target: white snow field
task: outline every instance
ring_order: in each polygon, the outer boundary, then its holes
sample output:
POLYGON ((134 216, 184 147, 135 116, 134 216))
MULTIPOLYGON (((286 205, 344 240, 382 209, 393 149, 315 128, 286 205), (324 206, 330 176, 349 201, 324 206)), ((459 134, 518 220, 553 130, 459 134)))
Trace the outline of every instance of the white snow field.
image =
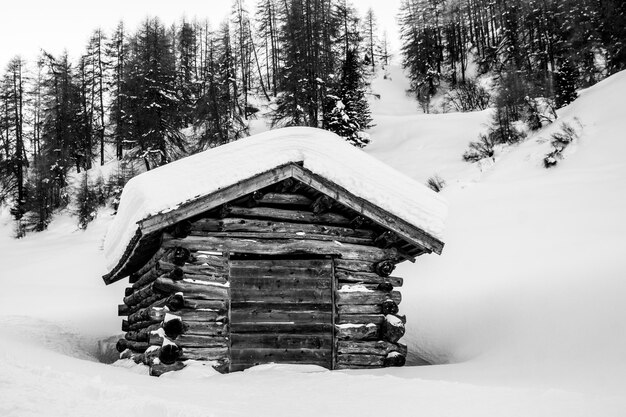
POLYGON ((580 99, 560 112, 560 121, 583 124, 580 136, 555 168, 543 169, 542 158, 550 150, 549 136, 559 125, 550 126, 519 145, 499 153, 494 165, 482 169, 461 161, 461 154, 487 121, 488 112, 466 114, 414 115, 418 105, 403 97, 402 80, 396 71, 393 81, 378 79, 373 86, 382 96, 375 106, 375 126, 367 152, 421 182, 437 172, 450 184, 442 193, 449 204, 443 255, 421 256, 415 264, 402 264, 396 274, 405 278, 401 311, 408 316, 406 341, 410 351, 440 365, 391 368, 373 371, 325 371, 316 367, 266 366, 224 376, 197 362, 181 372, 150 378, 145 368, 124 362, 108 365, 96 342, 120 334, 116 308, 123 296, 123 282, 106 287, 100 277, 106 271, 101 244, 112 214, 103 210, 86 231, 78 231, 75 218, 59 215, 48 231, 13 241, 8 213, 0 215, 0 416, 321 416, 547 416, 626 416, 626 215, 626 111, 622 105, 626 92, 626 73, 617 74, 583 93, 580 99), (394 117, 400 107, 408 110, 394 117))

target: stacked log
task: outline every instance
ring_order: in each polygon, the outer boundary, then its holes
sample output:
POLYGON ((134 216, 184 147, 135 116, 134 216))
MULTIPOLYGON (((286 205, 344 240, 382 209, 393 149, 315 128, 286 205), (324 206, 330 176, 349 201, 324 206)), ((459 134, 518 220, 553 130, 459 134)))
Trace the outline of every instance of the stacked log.
MULTIPOLYGON (((117 348, 122 357, 150 366, 150 375, 159 376, 166 372, 182 369, 186 360, 207 360, 216 361, 216 367, 223 370, 229 359, 228 344, 228 306, 229 300, 228 273, 228 257, 216 254, 209 254, 180 247, 162 248, 138 271, 130 278, 131 286, 125 290, 124 304, 119 306, 119 314, 127 316, 121 325, 126 337, 118 341, 117 348)), ((172 229, 178 238, 190 231, 190 224, 172 229)))
POLYGON ((341 259, 335 259, 335 277, 337 281, 336 304, 338 316, 336 323, 337 348, 336 369, 353 369, 372 368, 404 365, 407 352, 406 346, 398 342, 404 333, 404 321, 397 315, 402 294, 394 289, 403 285, 402 278, 390 276, 394 265, 392 259, 384 259, 373 262, 369 262, 341 259))

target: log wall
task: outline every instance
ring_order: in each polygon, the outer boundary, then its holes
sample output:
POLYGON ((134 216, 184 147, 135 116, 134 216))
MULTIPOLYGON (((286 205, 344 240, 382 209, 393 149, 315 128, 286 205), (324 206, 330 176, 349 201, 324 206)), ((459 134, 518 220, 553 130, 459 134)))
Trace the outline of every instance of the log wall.
POLYGON ((387 238, 381 240, 381 230, 367 225, 361 217, 348 215, 327 197, 305 193, 299 183, 285 181, 270 192, 255 193, 190 221, 184 220, 164 233, 161 248, 131 279, 118 314, 126 316, 122 326, 127 335, 117 343, 122 356, 149 365, 153 375, 182 368, 186 359, 213 360, 220 371, 238 370, 265 362, 314 363, 333 369, 365 368, 403 365, 407 347, 397 342, 404 333, 404 319, 397 315, 402 278, 390 276, 399 255, 387 238))

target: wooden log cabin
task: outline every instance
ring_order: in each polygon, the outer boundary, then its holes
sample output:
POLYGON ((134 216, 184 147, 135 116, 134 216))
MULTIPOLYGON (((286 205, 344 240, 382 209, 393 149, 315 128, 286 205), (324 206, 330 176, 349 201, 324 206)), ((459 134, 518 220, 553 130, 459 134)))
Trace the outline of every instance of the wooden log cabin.
POLYGON ((404 365, 408 348, 399 341, 404 334, 405 317, 400 314, 402 278, 393 274, 396 264, 430 253, 440 254, 444 245, 431 228, 445 210, 439 196, 331 134, 310 128, 289 128, 242 140, 207 151, 188 164, 183 160, 138 176, 125 188, 117 217, 104 245, 111 259, 111 270, 103 278, 107 285, 129 276, 124 298, 118 309, 125 335, 116 345, 122 356, 150 366, 151 375, 184 368, 186 360, 212 361, 220 372, 232 372, 267 363, 315 364, 330 369, 374 368, 404 365), (269 164, 250 168, 245 158, 240 165, 228 162, 233 157, 271 159, 269 164), (219 176, 218 185, 211 184, 211 176, 219 176), (384 187, 387 181, 397 183, 395 187, 384 187))

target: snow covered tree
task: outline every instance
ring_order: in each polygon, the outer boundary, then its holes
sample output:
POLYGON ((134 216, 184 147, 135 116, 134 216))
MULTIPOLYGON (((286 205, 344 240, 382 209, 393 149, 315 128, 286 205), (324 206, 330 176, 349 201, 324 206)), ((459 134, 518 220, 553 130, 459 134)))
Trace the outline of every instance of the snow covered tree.
POLYGON ((364 131, 370 127, 372 121, 368 103, 365 96, 366 85, 363 77, 364 65, 359 60, 355 50, 349 50, 341 71, 341 76, 339 82, 327 97, 327 109, 324 116, 324 128, 343 137, 354 146, 363 147, 369 143, 369 137, 364 131))

